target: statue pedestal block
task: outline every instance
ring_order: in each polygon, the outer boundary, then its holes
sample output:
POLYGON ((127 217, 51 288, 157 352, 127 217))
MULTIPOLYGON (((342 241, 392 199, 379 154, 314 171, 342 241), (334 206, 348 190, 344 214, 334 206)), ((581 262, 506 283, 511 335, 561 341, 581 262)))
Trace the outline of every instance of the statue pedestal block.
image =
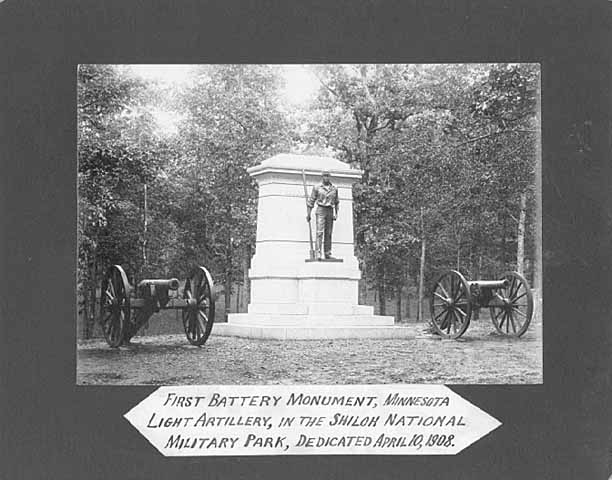
POLYGON ((361 277, 353 243, 352 184, 361 177, 362 171, 350 168, 347 164, 331 158, 296 155, 277 155, 248 170, 257 183, 259 187, 256 248, 249 273, 251 284, 251 301, 247 313, 229 314, 227 324, 216 323, 213 330, 215 335, 230 335, 259 338, 284 339, 368 338, 402 338, 407 336, 407 329, 394 326, 394 317, 374 315, 373 307, 358 304, 358 283, 361 277), (335 258, 319 261, 304 259, 310 250, 302 174, 306 179, 309 193, 315 184, 319 184, 321 170, 330 170, 332 183, 338 188, 340 211, 332 234, 332 251, 335 258))

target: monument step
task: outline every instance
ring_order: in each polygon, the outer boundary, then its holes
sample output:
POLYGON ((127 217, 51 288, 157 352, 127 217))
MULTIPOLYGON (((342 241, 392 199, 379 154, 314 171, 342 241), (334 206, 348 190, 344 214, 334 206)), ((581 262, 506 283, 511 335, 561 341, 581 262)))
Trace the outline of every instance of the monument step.
POLYGON ((362 305, 356 305, 348 303, 300 303, 290 304, 268 303, 259 303, 249 304, 248 309, 248 313, 255 314, 272 314, 297 315, 374 315, 374 309, 372 306, 362 305))
POLYGON ((265 326, 295 326, 304 327, 315 326, 319 327, 354 326, 358 327, 371 326, 392 326, 394 323, 394 318, 390 316, 368 315, 312 315, 308 314, 296 315, 268 314, 259 314, 245 313, 243 314, 230 314, 228 317, 228 323, 234 325, 265 326))
POLYGON ((212 335, 221 336, 230 336, 278 340, 313 340, 374 338, 383 339, 408 339, 414 336, 413 330, 404 326, 350 326, 330 327, 306 326, 298 327, 241 325, 222 323, 214 325, 212 335))

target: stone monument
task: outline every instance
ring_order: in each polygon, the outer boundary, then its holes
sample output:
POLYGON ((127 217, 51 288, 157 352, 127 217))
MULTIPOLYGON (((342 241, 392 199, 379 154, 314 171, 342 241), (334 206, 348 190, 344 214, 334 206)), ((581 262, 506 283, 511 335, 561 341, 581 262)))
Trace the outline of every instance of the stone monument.
POLYGON ((393 317, 374 315, 373 307, 358 304, 358 282, 361 276, 357 259, 354 254, 352 196, 352 185, 361 178, 362 171, 351 168, 348 164, 332 158, 306 155, 279 154, 247 170, 259 185, 256 246, 249 273, 251 284, 251 300, 247 313, 229 314, 227 323, 216 323, 213 330, 214 335, 229 335, 258 338, 285 339, 368 338, 395 338, 407 336, 407 329, 395 326, 393 317), (313 261, 309 256, 309 236, 303 180, 305 176, 309 194, 314 185, 320 183, 323 170, 328 170, 333 184, 337 187, 340 205, 338 219, 334 222, 332 250, 336 261, 313 261))

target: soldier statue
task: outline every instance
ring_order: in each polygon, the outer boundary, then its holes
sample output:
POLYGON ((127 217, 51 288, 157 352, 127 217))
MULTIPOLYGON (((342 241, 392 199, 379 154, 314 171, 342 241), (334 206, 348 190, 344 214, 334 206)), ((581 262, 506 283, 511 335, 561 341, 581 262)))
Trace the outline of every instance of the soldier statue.
POLYGON ((312 209, 316 205, 316 246, 315 253, 317 261, 322 259, 322 246, 325 259, 332 259, 331 251, 333 223, 337 218, 339 208, 338 189, 331 183, 329 171, 323 171, 321 184, 314 186, 311 194, 307 202, 307 221, 310 222, 312 209))

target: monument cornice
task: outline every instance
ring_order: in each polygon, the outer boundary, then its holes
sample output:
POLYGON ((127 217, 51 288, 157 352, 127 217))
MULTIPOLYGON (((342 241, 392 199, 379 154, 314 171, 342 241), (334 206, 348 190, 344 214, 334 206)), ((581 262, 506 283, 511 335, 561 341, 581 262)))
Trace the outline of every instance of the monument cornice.
POLYGON ((283 153, 274 156, 263 161, 259 164, 248 168, 247 171, 252 177, 257 177, 268 174, 295 176, 301 176, 303 171, 306 175, 319 177, 323 171, 329 171, 332 177, 336 179, 345 179, 358 180, 363 176, 363 171, 359 169, 353 168, 347 163, 332 157, 328 157, 313 155, 283 153))
MULTIPOLYGON (((299 175, 303 172, 307 175, 316 176, 320 176, 322 170, 285 168, 261 165, 257 165, 247 169, 247 171, 251 177, 256 177, 267 174, 299 175)), ((339 170, 329 169, 332 178, 344 178, 357 180, 362 179, 363 171, 358 169, 344 170, 339 170)))

